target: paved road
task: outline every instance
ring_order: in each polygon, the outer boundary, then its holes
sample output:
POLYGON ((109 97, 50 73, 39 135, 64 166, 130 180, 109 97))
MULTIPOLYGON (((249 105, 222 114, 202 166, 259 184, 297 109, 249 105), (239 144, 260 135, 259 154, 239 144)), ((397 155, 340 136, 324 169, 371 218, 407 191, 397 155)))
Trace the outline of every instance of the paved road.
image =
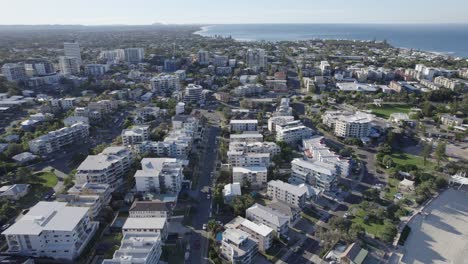
POLYGON ((189 263, 207 263, 208 243, 207 233, 201 229, 203 224, 207 223, 210 217, 211 211, 211 200, 208 200, 206 194, 201 192, 202 190, 212 186, 212 182, 209 174, 215 169, 216 156, 217 154, 215 150, 217 149, 216 138, 220 132, 220 129, 216 127, 210 127, 206 130, 205 141, 206 151, 201 156, 199 169, 200 173, 197 187, 195 192, 192 196, 199 201, 194 205, 194 213, 192 224, 194 231, 190 240, 192 250, 189 259, 189 263), (199 249, 196 248, 195 244, 200 244, 199 249))

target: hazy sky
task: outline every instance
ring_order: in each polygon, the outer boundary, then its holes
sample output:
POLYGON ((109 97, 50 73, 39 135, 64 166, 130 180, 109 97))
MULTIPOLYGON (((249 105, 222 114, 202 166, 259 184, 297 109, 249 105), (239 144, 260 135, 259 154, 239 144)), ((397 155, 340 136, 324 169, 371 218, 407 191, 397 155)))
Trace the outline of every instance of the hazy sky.
POLYGON ((150 24, 155 22, 184 24, 189 23, 209 24, 224 23, 468 23, 468 0, 462 0, 346 0, 196 0, 51 0, 0 0, 0 24, 79 24, 90 25, 113 24, 150 24))

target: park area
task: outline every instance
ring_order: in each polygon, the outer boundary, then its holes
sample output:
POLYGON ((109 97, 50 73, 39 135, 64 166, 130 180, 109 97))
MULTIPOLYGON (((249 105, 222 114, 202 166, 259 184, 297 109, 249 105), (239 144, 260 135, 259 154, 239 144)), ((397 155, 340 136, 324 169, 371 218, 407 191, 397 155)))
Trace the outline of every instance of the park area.
POLYGON ((406 241, 404 248, 404 255, 400 263, 465 263, 468 258, 468 241, 466 238, 468 235, 468 205, 468 189, 466 188, 459 190, 449 189, 442 193, 426 207, 422 213, 415 216, 408 225, 411 227, 411 231, 406 241))
POLYGON ((372 110, 372 113, 379 117, 386 119, 388 119, 392 113, 409 113, 411 109, 411 106, 404 104, 383 104, 381 107, 373 105, 373 106, 369 108, 372 110))

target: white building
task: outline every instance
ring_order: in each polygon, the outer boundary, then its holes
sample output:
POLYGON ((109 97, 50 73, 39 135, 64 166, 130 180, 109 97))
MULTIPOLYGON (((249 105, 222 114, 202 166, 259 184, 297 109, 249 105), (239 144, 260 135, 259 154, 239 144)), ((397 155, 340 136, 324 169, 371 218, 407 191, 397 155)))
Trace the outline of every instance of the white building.
POLYGON ((249 234, 253 240, 257 243, 259 251, 264 252, 270 248, 273 242, 274 234, 273 229, 263 224, 257 224, 251 221, 240 216, 239 215, 228 223, 224 225, 226 229, 236 229, 241 230, 249 234))
POLYGON ((217 67, 223 67, 227 65, 229 58, 228 56, 222 55, 215 55, 213 58, 213 65, 217 67))
POLYGON ((241 196, 242 195, 241 190, 241 184, 238 182, 233 182, 235 183, 225 185, 223 189, 223 195, 225 203, 229 203, 228 204, 237 196, 241 196))
POLYGON ((185 103, 181 102, 178 102, 175 108, 175 111, 176 115, 180 115, 184 113, 185 111, 185 103))
POLYGON ((230 131, 233 132, 253 131, 256 131, 258 127, 258 120, 250 120, 246 119, 248 120, 231 120, 230 123, 230 131))
POLYGON ((247 66, 255 70, 261 70, 265 69, 267 64, 267 60, 266 51, 263 49, 248 49, 247 53, 246 54, 246 58, 247 66))
POLYGON ((331 67, 328 61, 321 61, 319 66, 321 71, 322 71, 322 75, 328 75, 330 73, 331 67))
POLYGON ((221 244, 221 256, 225 259, 231 263, 240 264, 248 264, 253 263, 253 259, 257 253, 258 249, 257 243, 252 239, 248 233, 238 229, 229 228, 223 232, 221 244))
POLYGON ((233 173, 232 178, 233 176, 233 182, 241 183, 241 185, 244 181, 248 181, 251 185, 251 186, 256 188, 260 188, 265 186, 267 182, 267 167, 262 166, 260 167, 233 167, 233 173))
POLYGON ((338 155, 334 153, 325 145, 325 141, 324 137, 320 136, 315 136, 308 139, 303 139, 303 147, 305 156, 310 159, 315 161, 319 161, 324 163, 333 164, 337 170, 337 174, 343 177, 349 176, 350 170, 350 164, 349 160, 342 158, 338 155))
POLYGON ((293 206, 300 207, 305 207, 306 197, 306 191, 298 186, 289 184, 279 180, 273 180, 268 183, 267 194, 270 199, 275 199, 289 204, 293 206))
POLYGON ((159 263, 159 260, 162 253, 161 241, 161 237, 157 234, 145 233, 126 233, 123 237, 120 248, 114 252, 112 259, 104 259, 102 264, 152 264, 159 263))
POLYGON ((276 141, 282 141, 288 143, 292 143, 300 141, 306 138, 308 138, 312 136, 314 132, 311 128, 305 126, 298 120, 294 121, 293 121, 281 124, 277 124, 276 127, 276 141))
POLYGON ((82 65, 81 51, 80 46, 78 42, 65 42, 64 45, 64 54, 67 58, 68 57, 76 58, 77 63, 79 66, 82 65))
POLYGON ((75 195, 98 195, 103 205, 107 205, 110 203, 112 196, 112 190, 108 184, 90 183, 87 182, 83 184, 76 184, 67 191, 68 194, 75 195))
POLYGON ((81 253, 93 236, 98 227, 99 223, 90 221, 88 214, 89 208, 67 206, 67 203, 57 202, 39 202, 29 210, 26 214, 10 227, 2 233, 5 237, 8 245, 8 253, 11 254, 38 257, 48 257, 56 259, 61 259, 72 260, 77 258, 81 253))
POLYGON ((285 236, 289 228, 289 218, 287 215, 283 214, 278 211, 268 207, 256 203, 252 206, 246 210, 246 218, 249 220, 254 222, 258 224, 263 224, 273 229, 275 236, 279 237, 281 236, 285 236))
POLYGON ((231 134, 230 137, 230 142, 262 142, 263 140, 263 135, 256 131, 245 131, 241 134, 231 134))
POLYGON ((168 231, 167 230, 167 218, 163 217, 162 218, 154 217, 149 217, 145 218, 141 217, 134 218, 130 217, 126 219, 125 223, 122 228, 122 233, 154 233, 160 235, 161 239, 164 240, 167 238, 168 231))
POLYGON ((199 85, 193 84, 189 84, 185 89, 184 102, 187 102, 195 104, 201 104, 204 100, 203 87, 199 85))
POLYGON ((99 58, 103 59, 110 63, 118 63, 125 60, 125 53, 123 49, 117 49, 113 50, 105 50, 101 52, 99 58))
POLYGON ((124 175, 128 173, 133 162, 133 156, 131 151, 124 147, 108 147, 101 153, 97 155, 89 155, 80 165, 77 169, 76 175, 77 183, 80 184, 90 183, 109 184, 110 188, 113 190, 122 186, 124 175))
POLYGON ((69 127, 65 127, 55 131, 52 131, 44 135, 30 141, 29 140, 29 145, 30 151, 36 154, 42 155, 46 155, 60 150, 64 147, 72 144, 80 142, 87 141, 89 134, 89 125, 81 123, 73 125, 69 127))
POLYGON ((337 179, 338 174, 336 168, 334 164, 326 163, 317 160, 313 161, 305 160, 296 158, 291 162, 292 168, 291 177, 296 180, 300 182, 309 184, 314 187, 321 190, 328 191, 333 187, 337 179))
POLYGON ((180 80, 177 76, 173 75, 161 75, 154 77, 150 80, 152 91, 157 93, 178 91, 180 88, 180 80))
POLYGON ((182 181, 184 178, 183 171, 183 167, 186 162, 184 161, 172 158, 145 158, 141 160, 142 170, 138 170, 135 174, 136 188, 138 192, 150 192, 174 194, 176 197, 179 193, 182 186, 182 181))
POLYGON ((135 201, 132 205, 129 210, 129 217, 136 218, 149 218, 153 217, 158 218, 169 218, 171 215, 173 204, 174 203, 159 201, 135 201))
POLYGON ((14 63, 7 63, 2 66, 2 73, 8 81, 16 81, 25 80, 27 76, 26 75, 25 70, 23 65, 14 63))
POLYGON ((285 124, 294 121, 294 116, 273 116, 268 119, 268 130, 271 132, 276 132, 276 126, 285 124))
POLYGON ((61 74, 67 76, 80 74, 80 65, 78 60, 76 57, 60 56, 59 59, 59 63, 61 74))
POLYGON ((125 61, 131 64, 134 64, 142 62, 143 58, 144 60, 145 53, 143 48, 126 48, 124 51, 125 61))
POLYGON ((65 126, 71 126, 79 123, 88 124, 89 124, 89 119, 88 117, 76 116, 69 116, 63 120, 65 126))
POLYGON ((455 126, 461 126, 463 123, 463 119, 452 115, 444 114, 445 115, 441 115, 440 119, 442 124, 446 126, 452 127, 455 126))
POLYGON ((197 54, 197 60, 200 65, 208 65, 210 61, 210 55, 208 51, 204 50, 199 50, 197 54))
POLYGON ((123 145, 126 146, 139 144, 145 141, 149 140, 149 126, 143 125, 139 125, 141 126, 134 126, 129 129, 124 129, 121 134, 123 145))
POLYGON ((238 96, 249 96, 261 94, 264 90, 264 88, 262 84, 251 83, 236 87, 234 90, 234 94, 238 96))
POLYGON ((101 76, 108 72, 110 68, 108 64, 87 64, 85 67, 85 72, 90 75, 97 76, 101 76))
POLYGON ((370 134, 374 115, 361 112, 352 113, 339 111, 327 111, 323 117, 323 123, 333 129, 334 129, 334 134, 339 137, 348 137, 361 138, 368 137, 370 134))
POLYGON ((0 197, 4 197, 8 199, 14 200, 18 200, 23 197, 29 192, 31 185, 27 184, 15 184, 11 185, 7 185, 0 187, 0 197))

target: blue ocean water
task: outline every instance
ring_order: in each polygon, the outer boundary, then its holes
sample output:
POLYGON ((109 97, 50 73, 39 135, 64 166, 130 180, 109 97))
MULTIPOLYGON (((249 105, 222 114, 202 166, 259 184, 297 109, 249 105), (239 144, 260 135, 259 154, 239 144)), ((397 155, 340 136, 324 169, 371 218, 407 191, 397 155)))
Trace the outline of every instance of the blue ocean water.
POLYGON ((216 35, 227 36, 231 36, 235 39, 248 41, 259 40, 273 41, 319 39, 339 39, 362 40, 386 40, 395 47, 410 48, 468 58, 468 24, 432 24, 428 25, 402 24, 225 24, 221 25, 213 25, 204 27, 196 33, 205 36, 212 36, 216 35))

